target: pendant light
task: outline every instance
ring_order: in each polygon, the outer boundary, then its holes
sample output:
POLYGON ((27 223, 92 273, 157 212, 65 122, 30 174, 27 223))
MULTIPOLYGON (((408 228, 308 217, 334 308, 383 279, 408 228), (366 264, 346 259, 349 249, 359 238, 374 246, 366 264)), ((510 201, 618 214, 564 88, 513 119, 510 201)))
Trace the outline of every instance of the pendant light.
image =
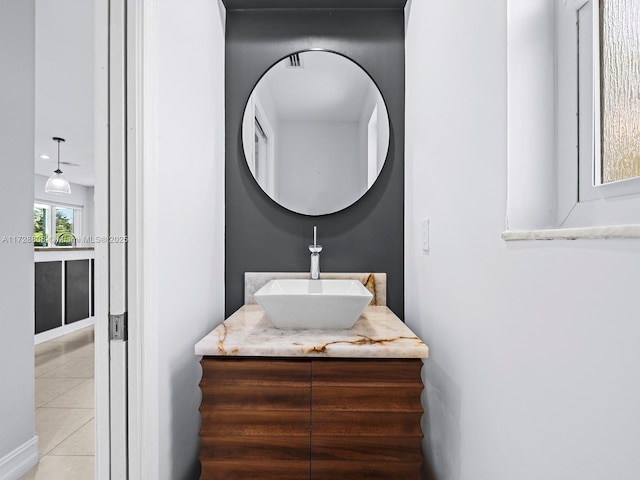
POLYGON ((58 149, 58 168, 54 172, 52 176, 50 176, 46 183, 45 188, 45 193, 60 194, 71 194, 70 183, 64 178, 60 169, 60 142, 66 141, 62 138, 54 137, 52 139, 58 143, 57 151, 58 149))

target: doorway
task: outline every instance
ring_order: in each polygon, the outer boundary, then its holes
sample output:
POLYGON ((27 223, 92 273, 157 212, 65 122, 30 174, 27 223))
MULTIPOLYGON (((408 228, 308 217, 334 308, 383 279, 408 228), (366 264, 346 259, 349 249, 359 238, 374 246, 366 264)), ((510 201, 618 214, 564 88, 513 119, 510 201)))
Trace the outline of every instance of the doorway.
MULTIPOLYGON (((124 71, 125 67, 124 43, 125 35, 124 1, 94 0, 74 0, 61 4, 52 0, 35 0, 36 28, 36 83, 35 174, 47 175, 51 165, 38 155, 48 137, 65 137, 66 155, 60 168, 73 186, 92 189, 91 215, 83 218, 84 231, 77 237, 82 247, 93 248, 94 287, 92 291, 95 325, 51 340, 36 347, 36 354, 62 353, 60 357, 45 355, 35 361, 42 364, 58 362, 58 385, 56 398, 48 398, 43 389, 36 390, 36 406, 51 408, 48 416, 36 413, 36 422, 40 416, 45 422, 65 424, 53 437, 36 423, 36 430, 42 438, 41 463, 26 478, 55 478, 54 466, 69 479, 71 457, 84 457, 78 478, 127 478, 126 437, 126 339, 110 340, 110 319, 126 302, 126 258, 126 205, 124 201, 126 184, 124 71), (64 363, 74 376, 84 375, 84 380, 76 386, 72 376, 64 377, 64 363), (45 53, 37 50, 40 44, 45 53)), ((52 370, 48 373, 39 368, 37 372, 43 375, 57 374, 52 370)), ((39 191, 36 180, 36 197, 39 191)))

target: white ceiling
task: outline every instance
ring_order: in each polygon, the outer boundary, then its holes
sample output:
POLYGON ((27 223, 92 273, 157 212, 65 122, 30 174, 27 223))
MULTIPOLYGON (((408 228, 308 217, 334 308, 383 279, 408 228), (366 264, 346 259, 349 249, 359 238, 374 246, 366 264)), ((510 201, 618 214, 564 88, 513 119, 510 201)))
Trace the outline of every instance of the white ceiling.
POLYGON ((61 169, 70 182, 85 185, 94 185, 94 30, 94 2, 87 0, 36 0, 36 9, 35 148, 35 173, 48 176, 57 168, 57 144, 51 137, 63 137, 66 141, 60 145, 61 169), (45 153, 52 158, 44 161, 38 157, 45 153), (74 165, 64 165, 67 161, 74 165))
MULTIPOLYGON (((57 144, 51 137, 61 137, 66 140, 61 146, 61 170, 70 182, 88 186, 95 185, 94 150, 94 73, 95 63, 94 20, 94 2, 85 0, 36 0, 36 34, 35 173, 48 176, 57 168, 57 144), (40 154, 50 155, 50 160, 39 159, 40 154)), ((372 82, 368 75, 352 61, 334 53, 314 51, 301 53, 303 68, 298 70, 287 69, 282 62, 265 75, 277 106, 280 119, 304 119, 304 111, 313 111, 315 119, 330 119, 334 121, 357 121, 362 111, 363 103, 372 82), (286 77, 293 73, 298 77, 296 83, 304 88, 292 88, 286 77)))
POLYGON ((320 51, 301 52, 302 69, 287 67, 287 58, 277 64, 262 78, 268 84, 280 120, 298 120, 337 121, 350 122, 359 121, 370 86, 373 82, 363 69, 349 59, 335 53, 320 51))

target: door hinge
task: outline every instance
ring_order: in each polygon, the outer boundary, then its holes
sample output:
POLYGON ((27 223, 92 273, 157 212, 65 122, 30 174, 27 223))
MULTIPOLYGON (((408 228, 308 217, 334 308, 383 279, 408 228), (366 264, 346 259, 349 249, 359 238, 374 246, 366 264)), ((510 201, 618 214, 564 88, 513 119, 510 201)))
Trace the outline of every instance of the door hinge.
POLYGON ((127 341, 128 325, 127 311, 126 313, 115 315, 109 315, 109 340, 120 340, 127 341))

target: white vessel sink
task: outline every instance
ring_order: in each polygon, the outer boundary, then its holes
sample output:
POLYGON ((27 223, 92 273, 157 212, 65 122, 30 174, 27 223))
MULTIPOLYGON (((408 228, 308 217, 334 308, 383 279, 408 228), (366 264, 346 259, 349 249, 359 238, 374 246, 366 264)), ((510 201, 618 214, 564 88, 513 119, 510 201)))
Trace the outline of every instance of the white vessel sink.
POLYGON ((371 300, 373 295, 357 280, 342 280, 278 279, 270 281, 255 293, 255 298, 257 302, 265 311, 269 319, 278 328, 321 329, 350 329, 371 300))

